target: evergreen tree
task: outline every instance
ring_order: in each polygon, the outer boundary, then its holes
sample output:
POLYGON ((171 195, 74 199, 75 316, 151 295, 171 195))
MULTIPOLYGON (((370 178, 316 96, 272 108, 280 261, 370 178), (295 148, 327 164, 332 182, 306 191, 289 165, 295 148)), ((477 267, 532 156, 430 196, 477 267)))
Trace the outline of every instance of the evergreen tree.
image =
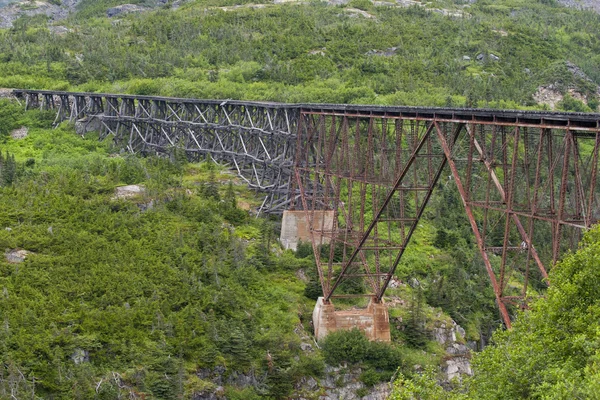
POLYGON ((207 182, 205 184, 203 189, 203 193, 206 198, 211 198, 217 201, 220 201, 220 197, 216 175, 214 168, 210 168, 207 182))
POLYGON ((14 156, 7 151, 5 158, 1 165, 1 170, 0 174, 1 182, 3 186, 8 186, 12 185, 15 181, 16 176, 17 172, 17 167, 16 162, 14 156))

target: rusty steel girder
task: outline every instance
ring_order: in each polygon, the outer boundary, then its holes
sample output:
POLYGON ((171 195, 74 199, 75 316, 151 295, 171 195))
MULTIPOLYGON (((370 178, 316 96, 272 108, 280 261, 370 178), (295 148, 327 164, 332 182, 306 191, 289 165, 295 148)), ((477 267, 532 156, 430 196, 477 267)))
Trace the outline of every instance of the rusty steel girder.
POLYGON ((600 218, 599 187, 597 183, 600 117, 592 114, 586 123, 558 120, 556 114, 548 113, 547 118, 532 118, 526 114, 479 116, 467 113, 463 110, 427 112, 387 109, 383 113, 348 106, 344 108, 306 106, 301 109, 296 158, 296 177, 313 236, 313 245, 325 301, 340 297, 366 296, 381 301, 431 195, 447 165, 460 194, 484 266, 490 279, 505 326, 511 326, 509 305, 526 307, 532 276, 544 285, 548 283, 547 267, 553 265, 564 251, 575 247, 582 232, 600 218), (360 280, 368 289, 354 294, 342 286, 353 280, 360 280), (334 214, 332 226, 326 226, 319 220, 324 214, 320 210, 331 210, 334 214))
POLYGON ((505 325, 510 328, 510 307, 526 307, 532 280, 539 285, 547 285, 547 271, 567 249, 574 249, 583 231, 600 219, 598 172, 600 141, 600 114, 472 109, 301 104, 182 99, 160 97, 25 90, 15 90, 15 96, 25 100, 25 107, 56 110, 56 123, 66 119, 86 124, 97 121, 102 125, 101 137, 111 135, 130 152, 168 154, 172 148, 182 148, 192 161, 203 155, 227 164, 251 187, 266 193, 262 209, 269 212, 280 212, 287 208, 303 207, 307 218, 325 302, 337 297, 368 296, 380 302, 398 266, 431 196, 441 178, 455 181, 505 325))

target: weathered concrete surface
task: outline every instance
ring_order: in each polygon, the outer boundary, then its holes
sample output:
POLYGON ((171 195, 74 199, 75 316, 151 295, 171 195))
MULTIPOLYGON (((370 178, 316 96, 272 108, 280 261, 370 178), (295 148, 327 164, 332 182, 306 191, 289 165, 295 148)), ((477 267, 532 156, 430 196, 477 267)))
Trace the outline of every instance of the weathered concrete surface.
POLYGON ((332 303, 325 304, 323 298, 319 296, 313 312, 313 322, 316 339, 321 340, 329 333, 340 330, 350 330, 356 328, 364 332, 368 339, 374 341, 379 341, 390 342, 391 340, 388 310, 384 303, 375 303, 371 300, 367 308, 341 311, 336 311, 332 303))
MULTIPOLYGON (((286 210, 283 214, 281 233, 280 240, 284 248, 296 251, 299 242, 312 242, 310 231, 309 219, 304 211, 298 211, 286 210)), ((314 225, 314 231, 313 233, 318 242, 322 238, 322 243, 326 244, 330 242, 327 232, 333 229, 334 211, 320 211, 316 210, 313 215, 314 225)))

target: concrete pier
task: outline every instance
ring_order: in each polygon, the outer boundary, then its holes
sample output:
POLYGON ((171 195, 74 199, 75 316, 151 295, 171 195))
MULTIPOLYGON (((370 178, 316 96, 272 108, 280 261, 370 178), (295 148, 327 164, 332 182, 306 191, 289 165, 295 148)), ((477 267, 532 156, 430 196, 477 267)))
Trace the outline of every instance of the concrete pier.
POLYGON ((371 300, 367 308, 365 309, 340 311, 336 311, 332 303, 326 304, 323 297, 319 297, 315 306, 313 313, 313 322, 315 333, 317 340, 321 340, 329 333, 340 330, 350 330, 356 328, 364 332, 368 339, 372 341, 377 341, 390 342, 391 340, 388 310, 384 303, 375 303, 371 300))
MULTIPOLYGON (((309 221, 304 210, 285 210, 283 214, 280 241, 285 248, 296 251, 299 242, 311 242, 310 228, 309 221)), ((320 239, 321 232, 326 232, 331 231, 333 227, 334 211, 329 210, 317 211, 313 214, 314 235, 318 243, 320 239)), ((323 235, 323 244, 328 244, 330 240, 326 235, 323 235)))

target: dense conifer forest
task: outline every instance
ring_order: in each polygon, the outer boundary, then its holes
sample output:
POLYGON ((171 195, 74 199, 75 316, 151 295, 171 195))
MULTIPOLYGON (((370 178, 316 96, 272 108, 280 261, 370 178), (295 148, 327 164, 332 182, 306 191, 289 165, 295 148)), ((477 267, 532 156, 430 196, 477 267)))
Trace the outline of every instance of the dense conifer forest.
MULTIPOLYGON (((393 344, 370 343, 358 331, 337 333, 318 344, 311 337, 311 312, 320 289, 310 246, 302 245, 296 253, 283 250, 277 242, 280 222, 277 217, 254 217, 261 200, 225 168, 208 161, 190 164, 175 146, 167 156, 141 157, 128 154, 109 139, 100 142, 95 132, 79 138, 69 122, 53 127, 54 114, 42 111, 26 111, 13 99, 0 99, 0 252, 0 398, 37 399, 188 399, 319 398, 335 367, 334 387, 347 386, 346 373, 361 385, 353 394, 357 399, 393 380, 392 399, 550 399, 595 398, 598 392, 599 231, 589 231, 579 252, 569 255, 551 272, 552 288, 525 313, 518 312, 514 330, 502 331, 497 309, 455 186, 443 177, 396 274, 402 285, 388 290, 393 344), (440 368, 449 357, 444 347, 434 340, 434 330, 454 321, 465 329, 456 342, 473 346, 473 377, 449 381, 440 368), (117 187, 140 184, 143 190, 133 195, 118 196, 117 187), (26 126, 26 138, 14 133, 26 126)), ((551 0, 449 1, 387 3, 356 0, 341 5, 318 1, 258 4, 243 0, 131 1, 138 11, 109 17, 106 11, 122 3, 114 0, 80 0, 65 19, 53 20, 44 15, 20 16, 8 29, 0 29, 0 88, 29 88, 224 99, 469 107, 558 109, 585 112, 598 111, 600 72, 600 15, 563 6, 551 0)), ((23 11, 37 5, 23 1, 23 11)))

